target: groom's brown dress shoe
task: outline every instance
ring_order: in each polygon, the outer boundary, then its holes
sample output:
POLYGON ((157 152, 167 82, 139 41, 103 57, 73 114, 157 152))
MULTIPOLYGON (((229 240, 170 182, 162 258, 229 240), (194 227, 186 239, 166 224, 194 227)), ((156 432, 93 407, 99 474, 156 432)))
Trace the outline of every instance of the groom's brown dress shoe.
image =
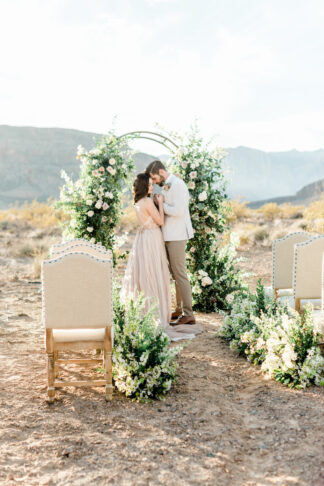
POLYGON ((177 319, 178 319, 178 317, 182 316, 182 310, 176 310, 172 313, 171 318, 172 322, 173 321, 177 319))
POLYGON ((187 316, 183 315, 179 317, 176 322, 172 323, 173 326, 184 324, 194 324, 196 323, 195 318, 194 316, 187 316))

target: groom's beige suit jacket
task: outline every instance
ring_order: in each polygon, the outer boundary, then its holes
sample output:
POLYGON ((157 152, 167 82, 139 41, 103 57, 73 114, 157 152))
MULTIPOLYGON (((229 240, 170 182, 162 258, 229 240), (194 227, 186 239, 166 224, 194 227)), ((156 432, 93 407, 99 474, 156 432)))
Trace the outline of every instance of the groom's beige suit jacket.
POLYGON ((178 241, 187 240, 193 237, 194 234, 189 211, 189 200, 190 198, 188 189, 184 181, 172 174, 170 174, 165 183, 169 188, 168 190, 164 189, 162 193, 165 199, 164 205, 165 219, 164 226, 162 226, 163 237, 165 241, 178 241))

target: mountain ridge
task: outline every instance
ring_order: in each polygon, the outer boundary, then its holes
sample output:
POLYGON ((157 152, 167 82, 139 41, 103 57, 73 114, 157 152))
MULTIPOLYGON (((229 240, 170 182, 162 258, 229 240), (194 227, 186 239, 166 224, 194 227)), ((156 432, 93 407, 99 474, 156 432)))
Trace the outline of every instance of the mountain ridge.
MULTIPOLYGON (((87 132, 71 128, 63 128, 49 127, 40 128, 31 126, 17 127, 6 125, 0 125, 0 207, 6 207, 16 201, 20 202, 34 200, 45 201, 50 197, 57 198, 59 194, 59 188, 63 183, 60 174, 62 168, 75 179, 79 173, 79 163, 76 159, 76 148, 80 144, 89 149, 95 145, 95 138, 101 139, 102 135, 94 132, 87 132)), ((250 201, 266 200, 281 197, 290 197, 285 194, 295 194, 302 187, 324 178, 324 148, 313 151, 299 151, 295 149, 283 152, 268 152, 244 146, 227 148, 228 156, 224 164, 224 172, 229 180, 228 193, 231 198, 241 196, 250 201)), ((135 160, 137 171, 142 171, 150 161, 157 157, 143 153, 136 153, 135 160)))

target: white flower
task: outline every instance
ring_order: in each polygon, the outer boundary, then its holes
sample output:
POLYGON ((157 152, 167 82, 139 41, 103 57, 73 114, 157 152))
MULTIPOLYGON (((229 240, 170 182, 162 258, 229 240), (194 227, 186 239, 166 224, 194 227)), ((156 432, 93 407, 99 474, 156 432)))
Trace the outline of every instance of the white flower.
POLYGON ((206 276, 207 277, 203 277, 202 280, 202 286, 206 287, 207 286, 212 284, 212 279, 211 281, 210 277, 206 276))
POLYGON ((127 165, 126 164, 122 164, 123 171, 124 170, 128 169, 127 168, 127 165))
POLYGON ((94 215, 94 211, 92 210, 91 210, 87 212, 87 214, 90 218, 91 217, 94 215))
POLYGON ((188 166, 187 162, 183 161, 181 164, 181 165, 184 169, 187 168, 187 164, 188 166))
POLYGON ((108 166, 107 169, 108 172, 113 175, 116 173, 116 170, 110 166, 108 166))
POLYGON ((101 152, 97 147, 96 149, 92 149, 90 152, 91 155, 93 155, 97 156, 101 154, 101 152))
POLYGON ((93 165, 95 165, 99 162, 98 161, 97 159, 93 159, 92 162, 93 165))
POLYGON ((98 200, 96 204, 95 205, 96 208, 99 209, 102 207, 103 201, 102 200, 98 200))
POLYGON ((112 158, 109 160, 109 164, 111 165, 114 165, 116 162, 114 158, 112 158))
POLYGON ((113 199, 114 197, 112 192, 106 192, 105 195, 107 197, 110 199, 113 199))
POLYGON ((92 172, 93 176, 97 177, 98 175, 99 177, 99 173, 98 170, 93 170, 92 172))
POLYGON ((106 202, 105 202, 102 207, 104 209, 102 210, 107 210, 109 206, 106 202))
POLYGON ((191 179, 195 179, 197 176, 197 172, 195 171, 191 171, 189 175, 191 179))
POLYGON ((195 189, 195 182, 194 181, 190 181, 188 185, 189 189, 193 189, 191 190, 195 189))
POLYGON ((200 193, 198 199, 199 197, 199 201, 203 201, 207 200, 207 195, 206 191, 204 191, 200 193))
POLYGON ((90 239, 90 241, 93 245, 95 242, 95 238, 94 237, 90 239))
POLYGON ((198 273, 201 277, 205 277, 208 276, 208 273, 202 270, 199 270, 198 273))
POLYGON ((87 227, 87 231, 89 232, 93 232, 93 227, 87 227))
POLYGON ((90 199, 86 201, 86 204, 89 206, 93 205, 92 204, 92 199, 91 201, 90 199))

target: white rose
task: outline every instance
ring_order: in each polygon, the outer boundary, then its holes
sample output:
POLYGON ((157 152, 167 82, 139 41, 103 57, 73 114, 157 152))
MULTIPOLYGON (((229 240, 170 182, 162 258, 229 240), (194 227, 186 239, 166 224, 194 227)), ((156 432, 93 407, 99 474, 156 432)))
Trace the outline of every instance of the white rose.
POLYGON ((96 208, 99 209, 102 207, 103 201, 102 200, 98 200, 96 204, 95 205, 96 208))
POLYGON ((105 195, 107 197, 110 199, 114 199, 112 198, 114 197, 112 192, 106 192, 105 195))
POLYGON ((199 201, 203 201, 207 200, 207 195, 206 191, 204 191, 200 193, 198 199, 199 197, 199 201))
POLYGON ((86 203, 87 205, 91 206, 92 204, 92 200, 87 200, 86 203))
POLYGON ((91 149, 90 154, 97 156, 100 155, 101 151, 97 148, 92 150, 91 149))
POLYGON ((87 231, 90 232, 94 231, 93 230, 93 227, 87 227, 87 231))
POLYGON ((91 217, 94 215, 94 211, 92 210, 91 210, 87 212, 87 214, 90 218, 91 217))
POLYGON ((97 159, 93 159, 92 162, 93 165, 95 165, 99 162, 98 161, 97 159))
POLYGON ((193 172, 189 172, 191 173, 189 174, 191 179, 195 179, 197 176, 197 172, 195 171, 191 171, 193 172))
POLYGON ((207 286, 212 284, 212 279, 211 281, 210 277, 206 276, 207 277, 203 277, 202 280, 202 286, 206 287, 207 286))
POLYGON ((196 182, 192 181, 190 182, 188 187, 190 188, 188 189, 193 189, 191 190, 195 189, 195 183, 196 182))
POLYGON ((111 165, 114 165, 116 162, 114 158, 112 158, 109 160, 109 164, 111 165))
POLYGON ((105 202, 102 207, 104 209, 102 210, 107 210, 109 206, 106 202, 105 202))
POLYGON ((94 237, 90 239, 90 241, 93 245, 95 242, 95 238, 94 237))
POLYGON ((108 168, 107 166, 107 170, 110 174, 114 175, 116 172, 116 170, 110 166, 108 168))
POLYGON ((127 165, 126 164, 122 164, 123 171, 124 170, 128 169, 127 168, 127 165))
POLYGON ((183 161, 181 164, 181 165, 184 169, 187 168, 187 164, 188 166, 187 162, 183 161))

